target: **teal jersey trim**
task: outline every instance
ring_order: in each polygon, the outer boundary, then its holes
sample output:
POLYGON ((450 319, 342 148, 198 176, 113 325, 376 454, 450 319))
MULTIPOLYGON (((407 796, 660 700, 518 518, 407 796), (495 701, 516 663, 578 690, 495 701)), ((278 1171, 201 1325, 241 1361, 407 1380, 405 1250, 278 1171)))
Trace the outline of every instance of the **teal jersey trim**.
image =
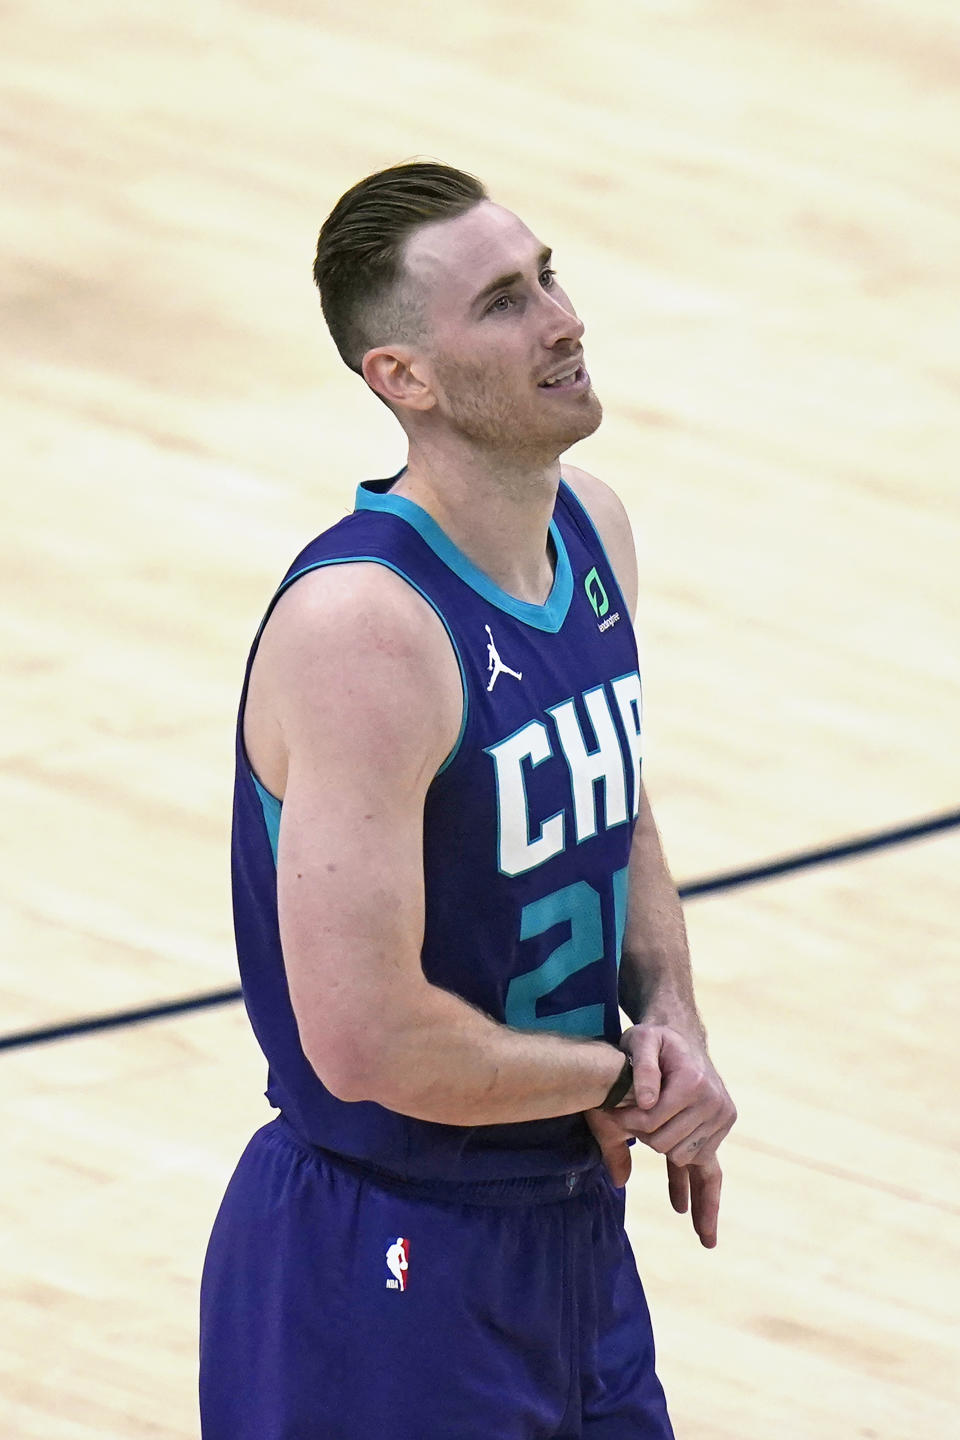
POLYGON ((251 776, 261 805, 275 865, 277 864, 278 840, 282 803, 277 797, 265 789, 251 770, 251 776))
MULTIPOLYGON (((258 639, 279 596, 298 579, 311 571, 333 565, 355 563, 372 563, 381 565, 397 574, 424 598, 438 616, 445 628, 457 659, 463 695, 463 710, 459 732, 452 750, 437 771, 438 776, 446 770, 459 752, 467 726, 469 698, 465 669, 459 648, 446 619, 431 599, 402 569, 381 557, 357 555, 327 559, 307 566, 291 575, 278 591, 258 632, 258 639)), ((282 801, 263 787, 248 761, 248 766, 261 806, 275 865, 277 861, 280 818, 282 811, 282 801)))
POLYGON ((322 560, 306 566, 288 577, 275 596, 258 633, 258 639, 277 600, 295 581, 311 571, 335 565, 358 563, 370 563, 380 565, 396 574, 420 595, 437 615, 443 625, 452 646, 459 667, 463 699, 463 707, 460 728, 453 747, 436 774, 441 775, 451 764, 460 750, 467 726, 469 703, 468 687, 465 668, 459 648, 447 620, 431 597, 397 565, 379 556, 361 555, 350 555, 322 560))
POLYGON ((570 504, 576 506, 578 511, 584 516, 590 529, 596 540, 611 573, 619 586, 620 582, 601 536, 587 508, 568 482, 564 480, 561 473, 560 484, 570 504))
POLYGON ((483 598, 501 610, 533 628, 550 633, 557 633, 565 621, 573 595, 573 574, 566 547, 555 520, 551 520, 549 530, 555 547, 556 565, 553 585, 546 603, 541 606, 522 601, 510 595, 473 564, 423 508, 407 498, 370 491, 362 483, 357 490, 356 509, 382 511, 399 517, 414 528, 442 562, 483 598))

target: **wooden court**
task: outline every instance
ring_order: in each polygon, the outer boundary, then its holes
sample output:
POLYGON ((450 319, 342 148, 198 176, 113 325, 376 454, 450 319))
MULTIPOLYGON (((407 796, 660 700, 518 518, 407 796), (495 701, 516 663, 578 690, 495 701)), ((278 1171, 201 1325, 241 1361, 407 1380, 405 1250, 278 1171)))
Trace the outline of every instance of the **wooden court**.
MULTIPOLYGON (((599 0, 594 4, 282 1, 14 0, 2 10, 3 155, 0 620, 3 1032, 187 996, 235 983, 227 864, 234 712, 247 648, 272 587, 302 543, 351 507, 356 482, 402 463, 399 431, 335 357, 310 278, 315 231, 337 196, 364 173, 412 155, 432 155, 477 173, 555 249, 560 276, 588 325, 584 344, 607 420, 573 458, 621 490, 638 534, 648 739, 644 772, 675 875, 682 883, 960 806, 960 10, 947 0, 755 5, 746 0, 599 0)), ((669 1206, 659 1158, 639 1154, 629 1192, 630 1235, 648 1288, 678 1440, 953 1440, 960 1432, 957 914, 960 832, 691 901, 686 909, 712 1050, 742 1113, 727 1145, 720 1248, 707 1254, 669 1206)), ((267 1117, 264 1066, 240 1006, 1 1053, 4 1167, 0 1198, 0 1435, 15 1440, 188 1440, 196 1435, 196 1307, 202 1253, 225 1183, 248 1136, 267 1117)))

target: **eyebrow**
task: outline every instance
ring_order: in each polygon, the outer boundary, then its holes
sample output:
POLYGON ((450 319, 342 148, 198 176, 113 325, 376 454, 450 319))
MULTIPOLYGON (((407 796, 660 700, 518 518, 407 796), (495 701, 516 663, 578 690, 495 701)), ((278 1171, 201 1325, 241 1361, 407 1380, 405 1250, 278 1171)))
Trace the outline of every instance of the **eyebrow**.
MULTIPOLYGON (((478 309, 483 303, 498 291, 509 288, 524 279, 522 272, 517 271, 497 278, 476 295, 471 302, 470 309, 478 309)), ((537 257, 538 272, 552 260, 552 248, 544 246, 537 257)))

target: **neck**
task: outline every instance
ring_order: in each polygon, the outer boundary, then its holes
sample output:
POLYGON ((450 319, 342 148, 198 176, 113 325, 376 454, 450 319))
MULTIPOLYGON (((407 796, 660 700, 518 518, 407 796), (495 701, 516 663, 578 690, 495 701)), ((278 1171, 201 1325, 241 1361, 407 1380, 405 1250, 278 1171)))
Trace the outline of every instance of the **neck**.
POLYGON ((445 446, 443 455, 411 440, 407 467, 391 492, 421 505, 478 568, 514 598, 538 605, 548 600, 553 581, 553 558, 549 541, 549 525, 554 512, 560 469, 557 458, 549 461, 464 448, 462 453, 451 453, 445 446))

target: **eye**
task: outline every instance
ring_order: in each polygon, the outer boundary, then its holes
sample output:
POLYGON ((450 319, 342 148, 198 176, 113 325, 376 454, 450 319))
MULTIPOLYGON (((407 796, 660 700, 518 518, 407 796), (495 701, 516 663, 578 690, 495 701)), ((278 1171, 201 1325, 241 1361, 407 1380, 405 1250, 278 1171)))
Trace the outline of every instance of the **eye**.
POLYGON ((512 303, 512 296, 505 294, 496 298, 489 307, 489 312, 494 312, 503 313, 509 308, 512 303))
POLYGON ((552 268, 547 267, 540 272, 540 282, 543 288, 548 289, 552 287, 556 279, 557 272, 552 268))

